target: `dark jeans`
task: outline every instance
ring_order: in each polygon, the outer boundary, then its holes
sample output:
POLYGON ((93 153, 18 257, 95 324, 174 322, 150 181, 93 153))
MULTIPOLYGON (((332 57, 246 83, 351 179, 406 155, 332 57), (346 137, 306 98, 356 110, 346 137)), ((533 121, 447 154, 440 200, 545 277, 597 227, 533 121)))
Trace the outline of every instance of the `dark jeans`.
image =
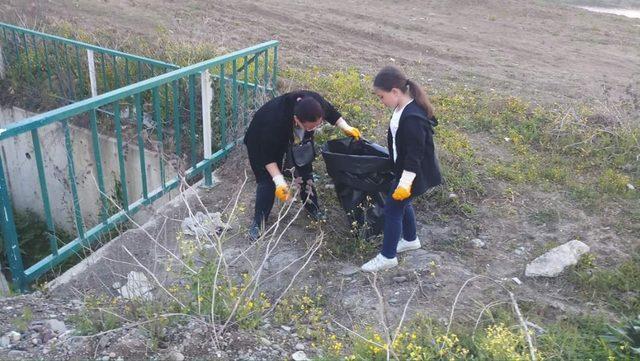
MULTIPOLYGON (((275 198, 275 185, 272 179, 265 177, 259 177, 256 175, 257 186, 256 195, 254 219, 254 225, 263 226, 268 222, 268 218, 273 206, 275 198)), ((300 177, 302 181, 300 195, 302 201, 304 202, 305 209, 310 213, 315 214, 319 209, 317 194, 312 182, 313 180, 313 169, 311 163, 305 166, 295 168, 294 178, 300 177)))
POLYGON ((415 213, 411 203, 413 198, 409 198, 402 201, 397 201, 392 198, 393 189, 387 197, 384 209, 385 220, 384 221, 384 235, 381 254, 388 258, 392 258, 396 257, 396 249, 401 236, 407 241, 413 241, 417 238, 416 231, 416 224, 415 213))

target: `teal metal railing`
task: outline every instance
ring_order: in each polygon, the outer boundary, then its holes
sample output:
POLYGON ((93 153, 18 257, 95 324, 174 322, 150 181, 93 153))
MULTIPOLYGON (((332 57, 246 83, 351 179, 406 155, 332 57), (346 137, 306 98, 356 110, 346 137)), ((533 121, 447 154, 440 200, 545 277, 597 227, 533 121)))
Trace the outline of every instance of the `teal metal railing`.
POLYGON ((23 101, 31 101, 27 108, 51 109, 126 86, 179 68, 179 66, 78 41, 27 29, 0 22, 0 43, 5 64, 4 75, 21 89, 31 91, 20 95, 27 96, 23 101), (34 93, 39 96, 34 99, 34 93))
MULTIPOLYGON (((0 144, 8 144, 17 137, 30 136, 35 157, 35 169, 42 208, 48 231, 50 254, 31 265, 24 265, 19 244, 20 236, 16 230, 11 190, 7 182, 6 166, 0 157, 0 198, 3 210, 0 220, 6 255, 14 284, 22 290, 39 277, 126 220, 144 206, 152 203, 179 185, 184 177, 188 182, 202 178, 205 186, 212 185, 212 170, 240 140, 251 112, 275 93, 278 63, 278 41, 270 41, 196 64, 165 73, 128 85, 31 117, 0 130, 0 144), (76 239, 66 244, 58 244, 48 189, 56 180, 46 176, 40 132, 46 127, 58 127, 64 139, 66 178, 63 182, 73 201, 73 217, 76 239), (74 150, 74 141, 70 128, 72 124, 84 124, 91 133, 91 146, 85 152, 92 152, 96 189, 99 194, 99 219, 92 222, 82 215, 81 200, 84 195, 78 190, 78 172, 74 160, 78 155, 74 150), (108 164, 103 160, 98 137, 105 134, 102 128, 98 132, 98 124, 110 124, 107 132, 117 140, 117 164, 108 164), (123 191, 117 201, 121 208, 111 212, 109 205, 112 201, 106 193, 105 168, 117 175, 123 191), (155 189, 149 183, 146 172, 148 161, 145 157, 151 149, 159 155, 160 183, 155 189), (133 149, 139 158, 140 179, 128 179, 125 157, 133 149), (128 185, 135 181, 142 191, 133 195, 128 185)), ((4 60, 10 66, 17 56, 11 55, 4 60)), ((145 63, 153 66, 155 61, 145 63)))

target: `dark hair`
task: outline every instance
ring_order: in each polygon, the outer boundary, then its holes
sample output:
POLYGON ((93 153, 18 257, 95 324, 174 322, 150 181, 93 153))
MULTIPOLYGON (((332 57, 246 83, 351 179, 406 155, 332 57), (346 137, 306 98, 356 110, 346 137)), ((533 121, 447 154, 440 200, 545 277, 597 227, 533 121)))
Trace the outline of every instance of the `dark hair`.
POLYGON ((315 99, 311 97, 305 97, 296 103, 294 107, 294 115, 303 123, 314 122, 323 117, 324 113, 322 108, 319 102, 315 99))
POLYGON ((416 83, 405 76, 400 69, 394 66, 386 66, 381 69, 374 79, 374 87, 382 90, 388 92, 395 88, 400 89, 404 94, 408 90, 415 101, 427 114, 430 119, 434 116, 434 110, 424 90, 416 83))

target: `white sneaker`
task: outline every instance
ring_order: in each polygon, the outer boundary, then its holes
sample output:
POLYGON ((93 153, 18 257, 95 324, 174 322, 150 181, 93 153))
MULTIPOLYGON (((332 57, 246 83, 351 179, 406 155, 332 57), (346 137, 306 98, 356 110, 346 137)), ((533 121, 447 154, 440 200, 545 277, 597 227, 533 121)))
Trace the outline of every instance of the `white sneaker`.
POLYGON ((378 255, 366 263, 361 267, 362 271, 369 272, 375 272, 387 269, 392 268, 398 265, 398 261, 395 257, 391 259, 387 258, 381 254, 378 255))
POLYGON ((417 238, 413 241, 407 241, 403 238, 401 238, 397 246, 397 253, 399 253, 412 250, 416 250, 421 248, 421 244, 419 239, 417 238))

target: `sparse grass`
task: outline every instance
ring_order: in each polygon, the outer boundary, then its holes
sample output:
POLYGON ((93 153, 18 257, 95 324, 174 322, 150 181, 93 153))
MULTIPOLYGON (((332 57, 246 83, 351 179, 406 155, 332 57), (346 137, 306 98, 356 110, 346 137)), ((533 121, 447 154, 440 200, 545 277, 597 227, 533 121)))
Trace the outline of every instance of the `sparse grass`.
POLYGON ((560 219, 560 214, 557 210, 553 209, 544 209, 537 211, 530 215, 530 219, 534 224, 539 225, 553 225, 558 223, 560 219))
POLYGON ((570 278, 580 289, 584 297, 596 301, 604 302, 615 311, 632 317, 636 315, 640 314, 640 295, 637 290, 640 290, 640 250, 635 250, 630 258, 617 265, 610 269, 597 267, 594 259, 588 257, 578 265, 570 278))
POLYGON ((22 315, 17 317, 13 320, 13 324, 16 329, 22 333, 27 332, 30 324, 33 319, 33 312, 30 307, 24 307, 22 311, 23 313, 22 315))
POLYGON ((508 147, 514 159, 507 161, 486 159, 487 174, 516 184, 546 182, 571 189, 570 195, 586 205, 593 205, 599 201, 613 197, 640 199, 640 192, 630 190, 628 185, 634 185, 640 182, 640 169, 636 158, 640 151, 640 128, 633 118, 633 112, 626 112, 628 104, 604 106, 600 110, 584 107, 561 109, 554 107, 535 106, 517 98, 485 93, 464 88, 459 88, 441 92, 433 98, 444 125, 452 124, 472 133, 483 132, 491 134, 497 142, 508 147))

